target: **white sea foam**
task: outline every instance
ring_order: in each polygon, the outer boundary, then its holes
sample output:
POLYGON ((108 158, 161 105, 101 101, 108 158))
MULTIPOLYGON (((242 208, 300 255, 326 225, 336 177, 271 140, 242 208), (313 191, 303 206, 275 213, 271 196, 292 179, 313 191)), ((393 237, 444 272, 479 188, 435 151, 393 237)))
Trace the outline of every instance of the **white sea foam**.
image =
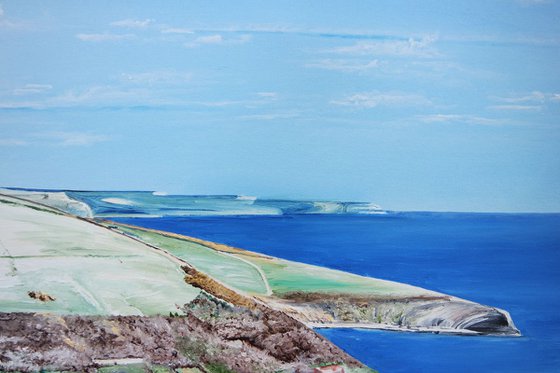
POLYGON ((254 196, 246 196, 240 195, 236 197, 237 200, 246 201, 254 201, 258 198, 254 196))
POLYGON ((158 191, 154 191, 152 194, 152 195, 157 196, 166 196, 169 194, 166 192, 158 191))
POLYGON ((162 218, 163 216, 164 215, 152 214, 136 214, 116 213, 99 213, 101 214, 96 214, 96 217, 105 218, 162 218))
POLYGON ((129 206, 134 205, 134 202, 131 201, 126 199, 118 198, 103 198, 102 201, 113 204, 120 205, 125 205, 129 206))

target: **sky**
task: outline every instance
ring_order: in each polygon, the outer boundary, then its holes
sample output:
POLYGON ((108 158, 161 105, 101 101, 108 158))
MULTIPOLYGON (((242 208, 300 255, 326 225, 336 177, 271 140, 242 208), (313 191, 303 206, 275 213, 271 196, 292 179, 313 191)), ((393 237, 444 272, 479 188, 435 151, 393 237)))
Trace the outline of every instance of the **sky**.
POLYGON ((530 212, 560 212, 560 4, 559 0, 381 1, 68 1, 16 1, 0 0, 0 186, 92 190, 153 190, 176 194, 233 194, 275 198, 319 200, 370 201, 394 210, 530 212))

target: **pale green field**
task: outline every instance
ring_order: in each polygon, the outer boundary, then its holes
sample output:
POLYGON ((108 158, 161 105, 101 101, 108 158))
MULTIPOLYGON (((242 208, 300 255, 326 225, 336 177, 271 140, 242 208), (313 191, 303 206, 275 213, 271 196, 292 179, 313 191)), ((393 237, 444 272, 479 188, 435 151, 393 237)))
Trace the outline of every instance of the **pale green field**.
POLYGON ((243 258, 255 264, 263 271, 274 293, 280 295, 291 292, 314 292, 355 294, 381 296, 397 296, 401 297, 425 295, 437 295, 437 293, 420 288, 404 284, 361 276, 345 272, 276 258, 272 259, 234 254, 243 258))
POLYGON ((104 223, 110 224, 125 233, 136 237, 157 247, 164 249, 174 255, 192 264, 200 270, 234 288, 257 294, 265 294, 262 277, 255 268, 246 263, 249 262, 256 266, 264 276, 273 294, 280 296, 290 292, 316 292, 397 297, 422 296, 434 296, 440 294, 409 285, 362 276, 349 273, 311 265, 279 259, 239 254, 224 254, 209 247, 183 239, 169 237, 152 231, 132 228, 113 223, 104 223))
POLYGON ((260 274, 257 269, 244 261, 237 258, 232 255, 228 255, 214 250, 200 244, 176 238, 164 236, 153 232, 125 227, 117 225, 122 232, 138 238, 143 241, 167 251, 173 255, 188 262, 201 271, 235 289, 256 294, 266 294, 267 290, 266 286, 260 274))
POLYGON ((34 312, 77 313, 87 315, 142 315, 165 314, 177 311, 176 305, 182 305, 192 300, 199 294, 199 290, 185 283, 183 279, 184 274, 177 263, 144 245, 103 228, 75 218, 58 214, 8 197, 0 196, 0 312, 34 312), (42 302, 28 297, 28 291, 40 291, 56 298, 53 302, 42 302))

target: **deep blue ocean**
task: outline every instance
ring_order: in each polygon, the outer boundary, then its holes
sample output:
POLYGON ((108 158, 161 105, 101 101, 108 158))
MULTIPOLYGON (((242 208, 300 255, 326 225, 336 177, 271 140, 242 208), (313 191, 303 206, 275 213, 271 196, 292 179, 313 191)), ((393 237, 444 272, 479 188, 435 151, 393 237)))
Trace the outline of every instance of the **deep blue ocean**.
POLYGON ((125 218, 114 220, 198 237, 288 259, 411 284, 508 310, 523 337, 501 337, 459 336, 345 329, 325 329, 317 331, 368 365, 382 372, 560 372, 560 214, 476 214, 454 213, 390 213, 386 215, 302 215, 280 216, 125 218))

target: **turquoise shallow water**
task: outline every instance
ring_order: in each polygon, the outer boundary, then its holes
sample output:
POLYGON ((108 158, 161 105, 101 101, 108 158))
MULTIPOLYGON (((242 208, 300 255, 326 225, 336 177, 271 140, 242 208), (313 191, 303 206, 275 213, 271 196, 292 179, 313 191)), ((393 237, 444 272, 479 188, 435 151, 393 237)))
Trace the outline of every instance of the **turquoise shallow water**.
POLYGON ((409 283, 508 310, 523 336, 518 338, 474 337, 337 329, 318 331, 373 368, 386 372, 559 372, 560 366, 560 214, 467 214, 445 213, 391 213, 377 216, 345 215, 320 215, 200 217, 127 218, 115 219, 123 222, 195 236, 285 258, 376 277, 409 283))

